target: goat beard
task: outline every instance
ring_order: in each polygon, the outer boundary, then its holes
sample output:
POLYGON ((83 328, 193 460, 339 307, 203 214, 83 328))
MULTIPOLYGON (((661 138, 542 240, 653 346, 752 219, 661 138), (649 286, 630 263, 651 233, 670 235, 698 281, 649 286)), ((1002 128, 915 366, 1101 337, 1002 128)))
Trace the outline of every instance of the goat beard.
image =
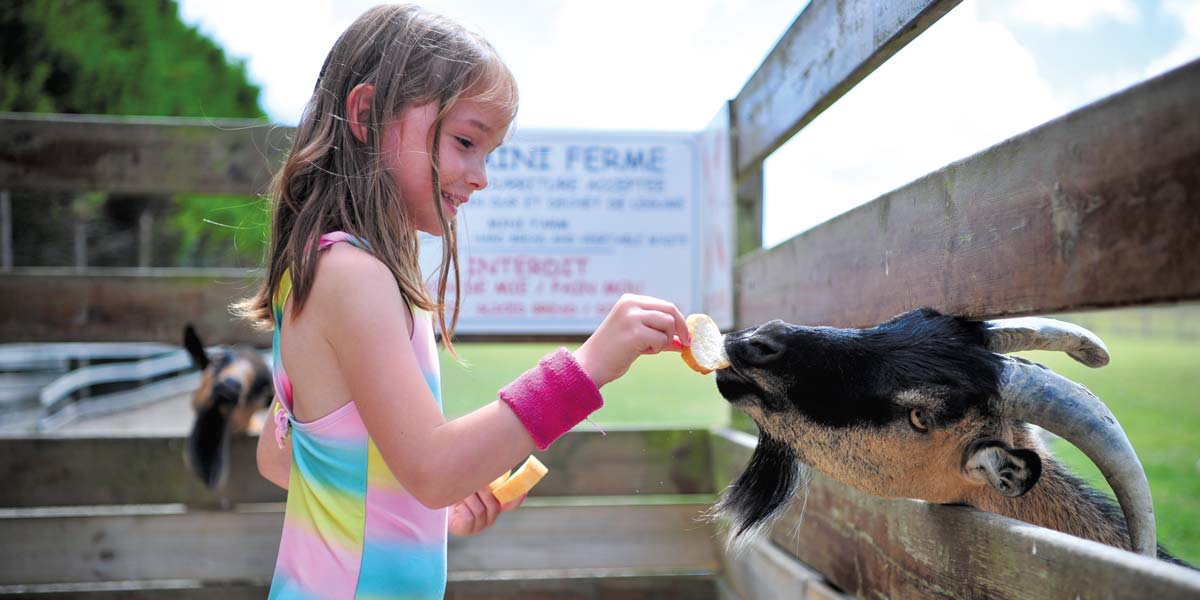
POLYGON ((730 546, 753 539, 782 514, 802 482, 802 465, 791 447, 760 431, 759 440, 746 467, 735 481, 731 483, 709 512, 710 518, 723 518, 729 522, 730 546))

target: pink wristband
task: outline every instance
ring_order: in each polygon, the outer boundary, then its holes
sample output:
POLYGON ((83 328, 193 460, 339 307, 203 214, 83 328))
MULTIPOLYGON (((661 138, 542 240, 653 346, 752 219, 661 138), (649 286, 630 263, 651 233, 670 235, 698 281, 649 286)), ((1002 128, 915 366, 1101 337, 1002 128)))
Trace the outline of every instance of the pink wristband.
POLYGON ((558 438, 603 405, 603 399, 596 385, 565 348, 560 348, 542 359, 539 364, 500 390, 498 394, 501 400, 510 407, 529 432, 539 450, 545 450, 558 438))

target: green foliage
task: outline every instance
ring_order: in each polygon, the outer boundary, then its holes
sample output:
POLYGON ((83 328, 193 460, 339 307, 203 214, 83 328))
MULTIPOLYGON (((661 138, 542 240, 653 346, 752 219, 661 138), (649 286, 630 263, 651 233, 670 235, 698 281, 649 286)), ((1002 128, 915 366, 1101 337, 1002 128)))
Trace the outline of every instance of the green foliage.
MULTIPOLYGON (((0 111, 220 118, 264 118, 259 102, 260 89, 247 80, 244 63, 229 60, 220 47, 180 20, 175 0, 8 0, 0 3, 0 111)), ((158 197, 144 207, 156 215, 155 266, 247 266, 259 263, 268 223, 263 202, 257 198, 211 198, 184 195, 174 201, 158 197)), ((129 239, 127 245, 107 245, 108 252, 89 246, 90 264, 128 264, 136 252, 135 235, 138 213, 115 205, 135 200, 99 194, 99 198, 72 198, 73 212, 79 219, 94 219, 88 230, 112 240, 129 239)), ((14 241, 18 258, 33 261, 47 253, 31 243, 70 247, 70 231, 46 211, 17 209, 24 218, 14 241)), ((47 199, 18 193, 13 202, 46 205, 47 199)))
POLYGON ((250 267, 257 266, 263 261, 270 221, 269 207, 264 199, 251 197, 182 195, 176 197, 176 211, 171 217, 170 224, 180 237, 175 264, 182 266, 227 266, 250 267))
POLYGON ((180 20, 174 0, 79 1, 53 0, 0 2, 0 111, 211 117, 264 117, 259 104, 259 89, 247 81, 243 63, 229 61, 220 47, 180 20))

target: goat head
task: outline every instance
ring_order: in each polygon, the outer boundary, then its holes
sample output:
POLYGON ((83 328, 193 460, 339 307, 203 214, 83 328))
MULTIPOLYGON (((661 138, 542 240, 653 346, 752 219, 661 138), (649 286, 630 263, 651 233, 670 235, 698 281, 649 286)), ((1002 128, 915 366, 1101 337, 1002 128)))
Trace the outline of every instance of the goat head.
POLYGON ((202 373, 201 383, 193 394, 192 403, 195 416, 186 444, 184 458, 193 473, 210 489, 219 488, 224 482, 228 469, 229 442, 232 436, 246 431, 255 412, 268 406, 273 398, 270 370, 257 352, 250 348, 216 348, 211 353, 206 350, 193 326, 189 324, 184 328, 184 345, 192 360, 193 366, 202 373))
POLYGON ((1042 474, 1042 461, 1027 432, 1027 424, 1036 424, 1078 446, 1106 475, 1124 511, 1134 549, 1153 556, 1155 545, 1154 519, 1145 474, 1121 427, 1101 401, 1084 388, 1039 365, 1001 353, 1031 349, 1059 350, 1090 366, 1102 366, 1109 360, 1106 347, 1096 336, 1077 326, 1049 319, 1027 318, 985 322, 944 315, 930 309, 915 309, 869 330, 797 326, 778 320, 727 335, 725 344, 732 366, 716 373, 719 393, 758 424, 761 438, 747 468, 726 492, 715 508, 730 517, 739 536, 775 517, 798 488, 800 464, 874 495, 968 504, 981 493, 1016 498, 1034 488, 1042 474))

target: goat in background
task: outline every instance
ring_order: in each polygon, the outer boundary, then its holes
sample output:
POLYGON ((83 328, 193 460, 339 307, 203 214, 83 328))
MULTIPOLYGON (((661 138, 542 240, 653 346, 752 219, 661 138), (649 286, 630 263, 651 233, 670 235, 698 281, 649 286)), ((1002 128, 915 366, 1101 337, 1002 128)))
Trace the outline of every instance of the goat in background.
POLYGON ((1033 349, 1063 351, 1091 368, 1108 364, 1108 351, 1096 335, 1078 326, 1050 319, 1030 318, 979 322, 919 308, 868 330, 797 326, 778 320, 726 335, 725 348, 732 365, 716 372, 719 393, 758 424, 760 438, 748 465, 713 508, 731 520, 735 537, 749 534, 779 515, 800 485, 800 464, 873 495, 966 505, 1183 565, 1157 544, 1153 508, 1145 473, 1121 426, 1105 405, 1085 388, 1037 364, 1002 353, 1033 349), (1108 498, 1084 484, 1053 457, 1028 425, 1035 424, 1079 447, 1104 473, 1120 505, 1120 511, 1108 498))
POLYGON ((246 347, 217 349, 211 358, 193 326, 189 324, 184 327, 184 346, 191 358, 193 366, 202 372, 202 382, 193 394, 192 404, 195 416, 191 431, 187 439, 184 456, 185 462, 197 477, 210 489, 218 488, 224 483, 228 470, 229 443, 232 436, 253 428, 251 424, 254 416, 261 409, 269 407, 274 395, 271 373, 265 362, 254 349, 246 347))

